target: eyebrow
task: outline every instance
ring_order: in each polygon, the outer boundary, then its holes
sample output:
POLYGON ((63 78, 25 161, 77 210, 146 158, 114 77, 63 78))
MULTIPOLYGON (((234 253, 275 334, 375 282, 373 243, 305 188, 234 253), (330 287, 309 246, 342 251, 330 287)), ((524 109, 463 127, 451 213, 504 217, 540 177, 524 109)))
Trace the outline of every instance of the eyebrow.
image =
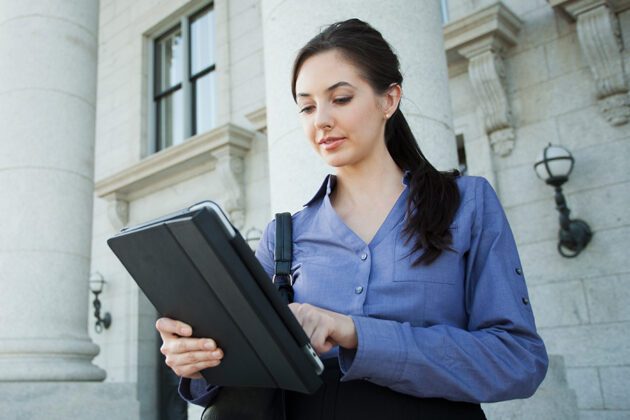
MULTIPOLYGON (((326 89, 326 93, 334 90, 339 87, 346 86, 357 89, 353 85, 349 83, 344 81, 341 81, 334 84, 326 89)), ((309 97, 312 95, 308 93, 299 92, 301 93, 297 93, 296 97, 309 97)))

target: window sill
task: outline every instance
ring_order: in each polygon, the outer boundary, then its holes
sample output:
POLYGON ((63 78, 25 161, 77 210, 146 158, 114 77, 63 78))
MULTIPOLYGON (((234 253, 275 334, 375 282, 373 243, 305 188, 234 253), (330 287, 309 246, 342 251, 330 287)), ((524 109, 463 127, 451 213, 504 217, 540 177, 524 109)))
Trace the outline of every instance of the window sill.
MULTIPOLYGON (((242 185, 241 175, 243 171, 243 158, 250 149, 255 133, 229 123, 193 137, 178 145, 170 147, 152 155, 127 168, 96 182, 95 190, 98 197, 106 199, 109 203, 108 213, 113 226, 119 229, 128 222, 128 202, 159 190, 176 184, 200 174, 221 168, 220 173, 225 182, 232 187, 242 185)), ((228 197, 226 211, 232 213, 242 211, 242 187, 228 197)))

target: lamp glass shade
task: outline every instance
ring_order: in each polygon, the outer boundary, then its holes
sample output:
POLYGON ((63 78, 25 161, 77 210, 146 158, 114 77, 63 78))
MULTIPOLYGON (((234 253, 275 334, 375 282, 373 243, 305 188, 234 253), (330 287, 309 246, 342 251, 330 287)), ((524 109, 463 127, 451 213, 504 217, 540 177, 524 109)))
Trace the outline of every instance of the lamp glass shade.
POLYGON ((99 272, 95 272, 90 276, 89 283, 90 291, 94 293, 101 293, 103 289, 105 282, 105 280, 103 276, 99 272))
POLYGON ((535 170, 539 178, 546 181, 550 178, 563 177, 568 177, 573 168, 574 161, 570 152, 566 149, 559 146, 555 146, 550 144, 538 156, 535 166, 535 170))

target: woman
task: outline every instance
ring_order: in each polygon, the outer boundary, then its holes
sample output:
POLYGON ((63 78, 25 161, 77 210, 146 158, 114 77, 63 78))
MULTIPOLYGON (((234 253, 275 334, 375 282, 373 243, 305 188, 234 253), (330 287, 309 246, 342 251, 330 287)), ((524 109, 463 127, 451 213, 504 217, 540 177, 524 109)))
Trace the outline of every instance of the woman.
MULTIPOLYGON (((326 364, 326 386, 313 396, 287 394, 288 418, 485 418, 478 403, 530 397, 545 376, 548 361, 545 349, 536 329, 512 233, 494 191, 485 179, 438 172, 421 153, 400 109, 402 79, 397 58, 379 32, 357 18, 331 25, 307 44, 298 54, 293 69, 292 90, 306 136, 321 158, 335 170, 303 210, 293 215, 295 301, 290 307, 326 364)), ((190 326, 163 318, 157 322, 167 363, 182 378, 180 393, 194 403, 208 404, 218 390, 199 379, 200 370, 218 365, 223 355, 211 339, 192 339, 190 326)), ((272 274, 275 224, 269 223, 256 253, 266 272, 272 274)))

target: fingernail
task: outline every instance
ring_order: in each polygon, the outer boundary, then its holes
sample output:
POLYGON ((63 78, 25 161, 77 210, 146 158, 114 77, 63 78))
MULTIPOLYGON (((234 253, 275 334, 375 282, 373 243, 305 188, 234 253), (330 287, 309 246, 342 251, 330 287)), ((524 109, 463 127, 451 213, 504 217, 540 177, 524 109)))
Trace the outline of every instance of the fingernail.
POLYGON ((218 358, 222 357, 222 352, 220 351, 214 351, 212 354, 212 356, 218 358))
POLYGON ((215 344, 211 341, 207 341, 204 345, 205 348, 211 350, 215 349, 215 344))
POLYGON ((183 335, 190 335, 192 332, 190 328, 184 327, 185 328, 181 328, 180 333, 183 335))

